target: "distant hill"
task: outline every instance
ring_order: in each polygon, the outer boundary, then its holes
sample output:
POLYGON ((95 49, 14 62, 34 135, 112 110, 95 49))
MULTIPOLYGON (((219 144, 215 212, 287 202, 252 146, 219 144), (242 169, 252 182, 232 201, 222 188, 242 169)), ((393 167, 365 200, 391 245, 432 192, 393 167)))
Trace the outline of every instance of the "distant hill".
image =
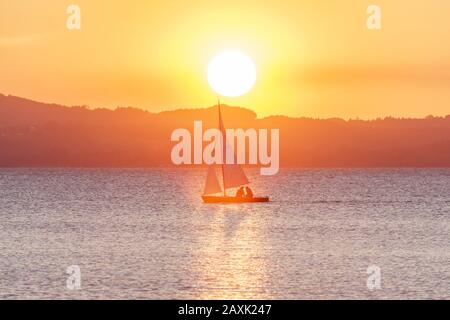
MULTIPOLYGON (((153 113, 134 108, 102 109, 92 109, 85 107, 69 107, 53 104, 46 104, 12 96, 0 95, 0 166, 8 167, 23 166, 127 167, 171 166, 170 153, 173 144, 170 140, 171 132, 177 128, 192 128, 194 120, 203 120, 206 127, 217 127, 217 111, 214 107, 203 109, 190 109, 153 113)), ((450 117, 428 117, 424 119, 399 119, 389 118, 366 121, 357 120, 294 118, 279 116, 257 119, 256 113, 244 108, 224 106, 223 114, 225 125, 230 128, 280 128, 280 158, 283 167, 450 167, 450 117)))

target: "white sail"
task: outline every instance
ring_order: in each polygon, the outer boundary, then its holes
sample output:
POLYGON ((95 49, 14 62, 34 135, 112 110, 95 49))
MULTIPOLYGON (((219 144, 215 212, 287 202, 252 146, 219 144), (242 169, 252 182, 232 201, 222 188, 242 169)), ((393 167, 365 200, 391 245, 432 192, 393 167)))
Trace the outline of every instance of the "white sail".
POLYGON ((212 194, 222 192, 222 189, 219 183, 219 181, 217 177, 215 168, 213 166, 209 166, 208 171, 205 187, 204 192, 205 196, 207 194, 212 194))

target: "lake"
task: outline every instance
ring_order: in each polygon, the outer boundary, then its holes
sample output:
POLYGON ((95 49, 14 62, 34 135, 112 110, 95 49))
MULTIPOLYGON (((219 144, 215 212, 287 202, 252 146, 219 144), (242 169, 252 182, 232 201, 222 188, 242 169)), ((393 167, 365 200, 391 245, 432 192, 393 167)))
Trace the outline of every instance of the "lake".
POLYGON ((277 176, 260 177, 257 170, 249 170, 254 194, 271 196, 271 203, 225 204, 203 204, 200 197, 207 172, 201 169, 25 169, 0 169, 0 298, 7 299, 294 299, 406 299, 433 298, 450 299, 450 169, 282 169, 277 176), (66 284, 68 266, 77 266, 81 269, 79 290, 69 290, 66 284), (368 267, 379 267, 379 287, 368 289, 368 267))

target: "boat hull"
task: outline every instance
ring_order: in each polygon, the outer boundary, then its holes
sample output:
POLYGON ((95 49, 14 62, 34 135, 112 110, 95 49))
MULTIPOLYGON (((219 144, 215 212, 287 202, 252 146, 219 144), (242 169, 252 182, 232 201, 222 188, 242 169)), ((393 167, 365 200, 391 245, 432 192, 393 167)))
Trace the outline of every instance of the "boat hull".
POLYGON ((254 203, 269 202, 269 198, 267 197, 254 197, 250 198, 240 197, 234 197, 214 196, 202 196, 203 201, 206 203, 254 203))

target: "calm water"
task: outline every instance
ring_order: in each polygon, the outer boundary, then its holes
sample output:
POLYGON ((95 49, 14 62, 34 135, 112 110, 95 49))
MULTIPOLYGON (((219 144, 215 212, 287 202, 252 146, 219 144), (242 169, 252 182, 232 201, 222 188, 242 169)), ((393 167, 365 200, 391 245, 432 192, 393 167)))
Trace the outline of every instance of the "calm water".
POLYGON ((450 169, 285 170, 275 177, 259 177, 256 171, 250 173, 256 194, 270 195, 273 200, 270 204, 204 205, 200 198, 206 172, 199 170, 178 170, 0 169, 0 298, 119 298, 161 298, 192 299, 211 298, 300 299, 349 298, 450 298, 450 169), (73 291, 66 289, 66 267, 77 264, 81 269, 81 290, 73 291), (371 291, 367 288, 367 267, 373 264, 381 268, 381 290, 371 291))

